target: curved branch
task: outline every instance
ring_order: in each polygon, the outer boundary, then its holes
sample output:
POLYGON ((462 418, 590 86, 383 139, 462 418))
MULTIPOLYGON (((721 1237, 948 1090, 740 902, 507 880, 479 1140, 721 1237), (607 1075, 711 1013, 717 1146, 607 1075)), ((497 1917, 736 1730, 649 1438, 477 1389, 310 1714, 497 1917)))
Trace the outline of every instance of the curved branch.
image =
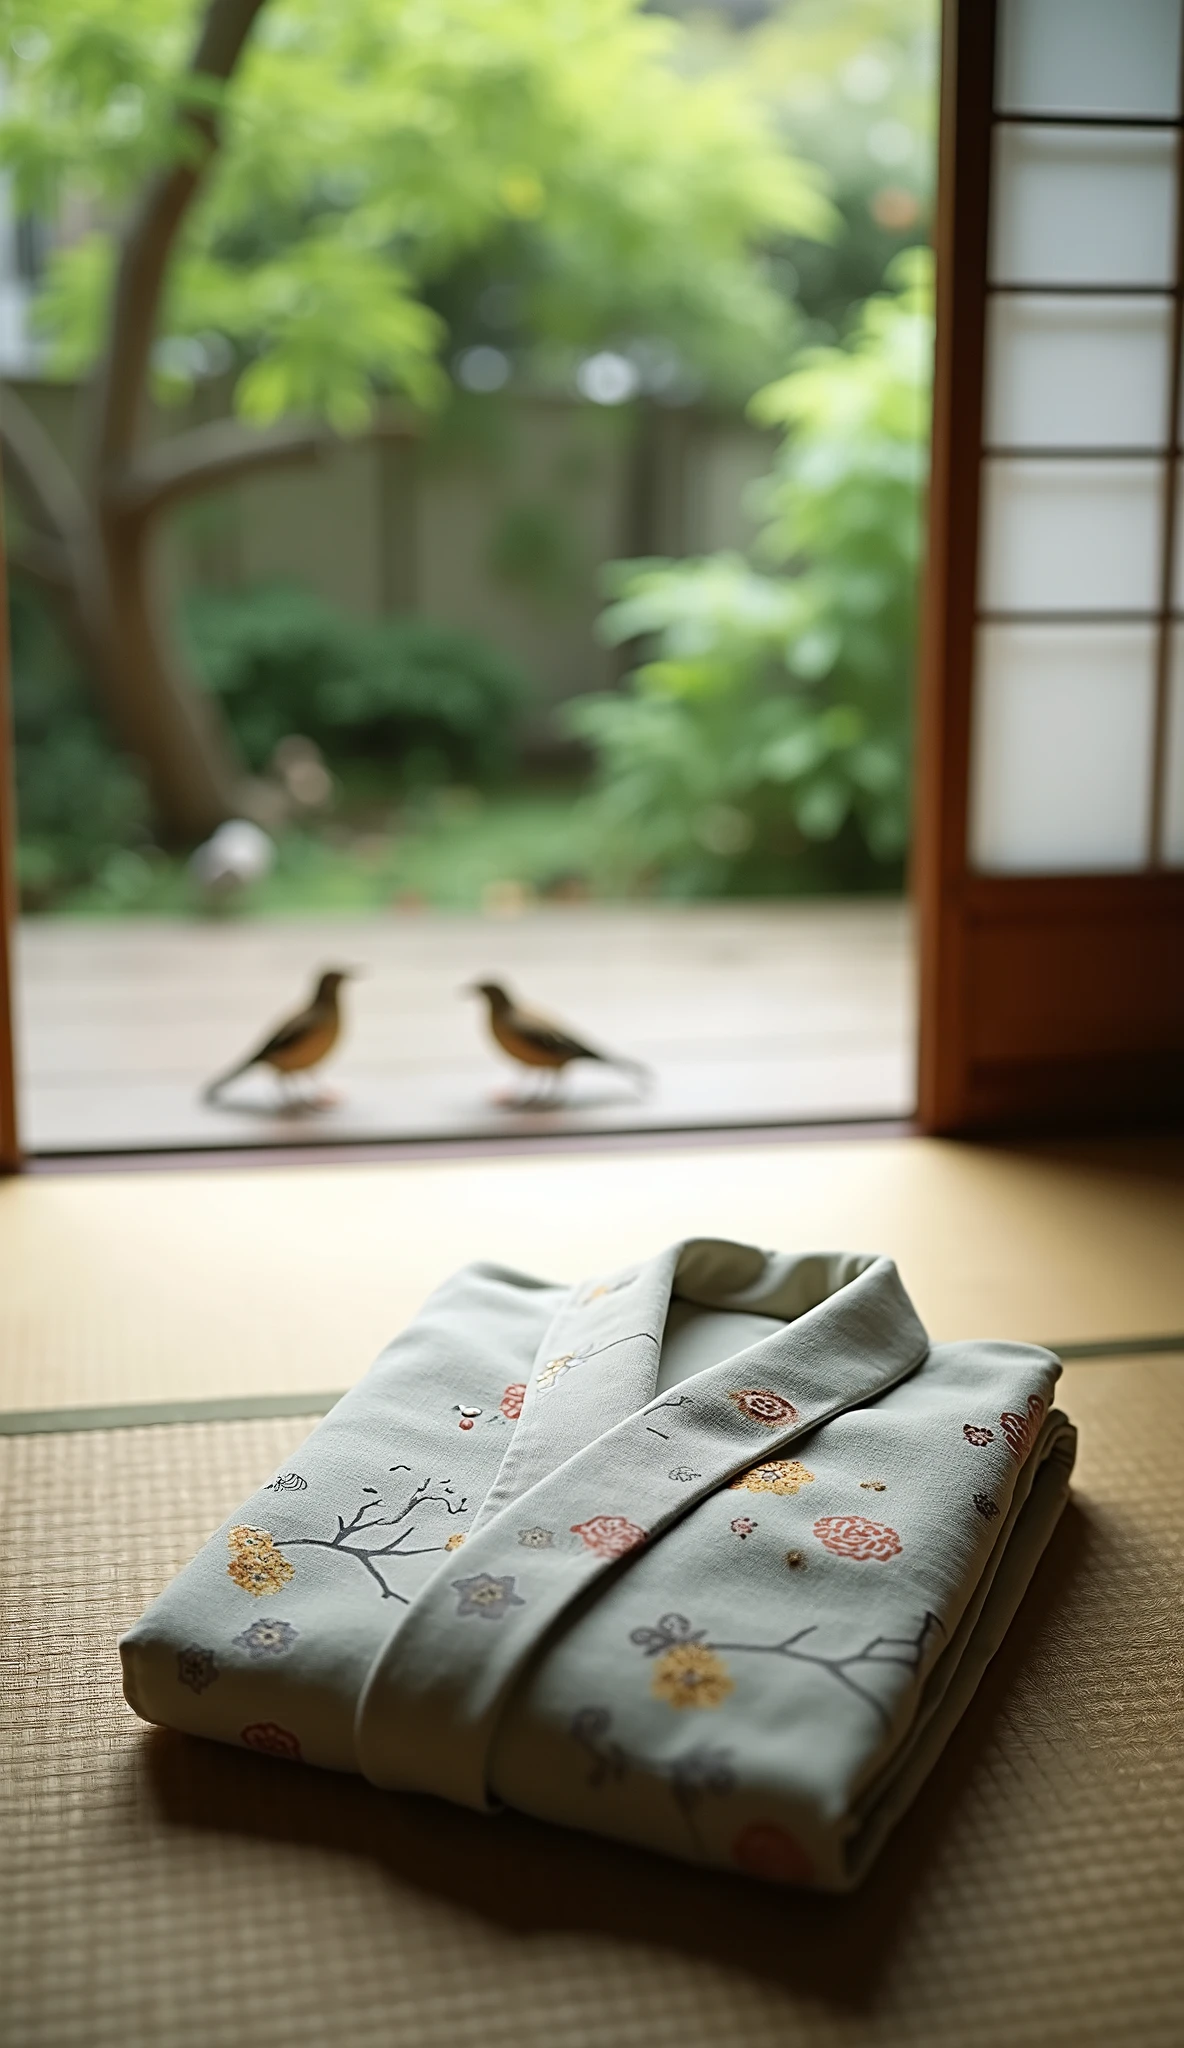
POLYGON ((160 443, 138 459, 124 474, 104 483, 104 502, 113 510, 147 519, 186 499, 225 487, 241 476, 266 467, 301 464, 321 459, 333 441, 327 431, 293 422, 262 430, 248 429, 229 419, 203 425, 160 443))
MULTIPOLYGON (((114 290, 106 356, 98 377, 97 459, 100 471, 121 468, 135 448, 140 429, 149 360, 164 276, 176 236, 219 143, 217 113, 198 105, 195 100, 179 108, 176 156, 152 177, 123 235, 114 290)), ((232 75, 263 0, 210 0, 186 77, 192 82, 224 83, 232 75)))
POLYGON ((9 384, 0 393, 0 435, 6 479, 12 483, 24 511, 33 524, 64 549, 83 526, 86 513, 81 491, 62 455, 33 411, 9 384))

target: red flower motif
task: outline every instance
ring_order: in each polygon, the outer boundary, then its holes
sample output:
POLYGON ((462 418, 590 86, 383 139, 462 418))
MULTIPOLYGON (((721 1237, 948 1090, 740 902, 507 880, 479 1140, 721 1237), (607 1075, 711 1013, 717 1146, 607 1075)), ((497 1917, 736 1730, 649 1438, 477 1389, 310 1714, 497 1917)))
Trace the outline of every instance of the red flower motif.
POLYGON ((886 1560, 900 1553, 902 1549, 901 1539, 895 1530, 884 1524, 855 1515, 845 1515, 819 1519, 814 1525, 814 1535, 833 1553, 859 1560, 886 1560))
POLYGON ((500 1412, 509 1422, 516 1422, 520 1417, 526 1390, 525 1383, 513 1383, 505 1388, 500 1403, 500 1412))
POLYGON ((969 1443, 977 1447, 982 1447, 994 1440, 994 1431, 988 1427, 966 1423, 963 1427, 963 1435, 969 1443))
POLYGON ((296 1735, 272 1722, 264 1722, 245 1727, 241 1732, 241 1740, 249 1747, 261 1753, 294 1761, 302 1761, 300 1741, 296 1735))
POLYGON ((579 1535, 586 1546, 601 1557, 611 1559, 622 1556, 645 1542, 647 1533, 643 1528, 624 1517, 615 1515, 598 1515, 581 1524, 571 1526, 571 1532, 579 1535))
POLYGON ((731 1391, 728 1397, 747 1418, 772 1429, 795 1422, 799 1412, 786 1398, 769 1389, 744 1389, 731 1391))
POLYGON ((1033 1394, 1028 1397, 1026 1416, 1007 1410, 1000 1417, 1000 1424, 1010 1452, 1018 1465, 1023 1463, 1031 1449, 1043 1418, 1044 1404, 1040 1397, 1033 1394))
POLYGON ((734 1863, 749 1875, 771 1882, 785 1884, 809 1883, 814 1873, 811 1860, 794 1836, 775 1823, 749 1823, 735 1838, 731 1851, 734 1863))

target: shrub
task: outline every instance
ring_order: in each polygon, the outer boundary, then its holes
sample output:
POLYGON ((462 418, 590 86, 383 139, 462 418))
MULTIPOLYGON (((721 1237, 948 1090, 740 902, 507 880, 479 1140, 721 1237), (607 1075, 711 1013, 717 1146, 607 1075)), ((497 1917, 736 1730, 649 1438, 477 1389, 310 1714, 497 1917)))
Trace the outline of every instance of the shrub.
POLYGON ((282 584, 229 593, 196 592, 187 602, 183 623, 191 657, 206 686, 220 697, 236 737, 252 768, 263 769, 280 739, 297 731, 316 741, 332 762, 375 756, 390 763, 396 780, 424 781, 453 774, 484 782, 503 775, 513 763, 515 728, 528 685, 511 660, 473 636, 421 617, 369 620, 353 617, 310 591, 282 584))
POLYGON ((615 565, 601 631, 611 644, 647 643, 651 657, 630 674, 625 693, 578 699, 564 714, 570 728, 590 743, 598 759, 597 809, 609 856, 623 877, 653 877, 682 894, 853 884, 897 875, 907 839, 911 693, 931 349, 930 272, 927 253, 916 249, 897 259, 889 273, 891 293, 868 300, 847 345, 814 350, 752 403, 753 416, 785 433, 773 471, 759 491, 764 520, 757 553, 770 572, 728 555, 692 562, 638 562, 615 565))

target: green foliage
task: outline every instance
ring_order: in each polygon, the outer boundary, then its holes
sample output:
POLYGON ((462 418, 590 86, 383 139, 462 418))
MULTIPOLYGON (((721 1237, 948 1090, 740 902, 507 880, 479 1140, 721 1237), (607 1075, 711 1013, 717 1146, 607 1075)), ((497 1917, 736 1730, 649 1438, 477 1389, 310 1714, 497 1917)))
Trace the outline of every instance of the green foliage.
POLYGON ((12 676, 19 836, 18 882, 25 907, 39 909, 70 890, 108 874, 114 893, 132 894, 147 865, 138 847, 148 839, 149 804, 141 779, 114 747, 91 706, 68 653, 35 600, 16 579, 11 588, 12 676))
MULTIPOLYGON (((156 367, 163 394, 184 398, 202 376, 233 369, 237 409, 259 422, 289 411, 319 412, 345 432, 365 426, 378 393, 402 390, 423 406, 442 395, 440 302, 464 326, 450 281, 465 273, 474 303, 492 278, 515 280, 511 339, 544 343, 539 366, 569 367, 573 349, 658 336, 718 389, 749 391, 787 345, 787 309, 756 250, 773 235, 824 236, 835 223, 817 175, 789 155, 745 76, 698 77, 684 60, 687 31, 624 0, 288 0, 271 0, 224 95, 224 144, 171 269, 156 367)), ((197 17, 191 0, 42 0, 32 17, 23 0, 0 0, 6 71, 0 161, 13 175, 19 204, 47 216, 105 223, 56 251, 40 310, 59 371, 78 374, 95 359, 112 265, 107 223, 125 208, 148 171, 188 145, 177 86, 197 17)))
POLYGON ((388 782, 440 780, 452 775, 482 781, 504 775, 514 759, 514 730, 528 685, 512 661, 473 636, 422 618, 360 620, 300 586, 268 585, 242 592, 193 594, 182 616, 186 640, 199 675, 220 699, 247 761, 261 771, 281 738, 296 732, 316 741, 333 763, 363 756, 389 763, 388 782))
POLYGON ((908 831, 909 714, 927 429, 931 325, 928 255, 911 250, 893 266, 893 293, 867 302, 848 346, 814 350, 752 403, 755 416, 786 434, 773 473, 762 488, 761 558, 783 574, 756 569, 738 557, 618 565, 602 630, 612 644, 650 643, 653 656, 631 675, 626 694, 582 699, 567 710, 571 727, 594 746, 599 766, 598 816, 622 875, 659 877, 668 888, 687 893, 792 887, 795 875, 848 882, 898 870, 908 831))

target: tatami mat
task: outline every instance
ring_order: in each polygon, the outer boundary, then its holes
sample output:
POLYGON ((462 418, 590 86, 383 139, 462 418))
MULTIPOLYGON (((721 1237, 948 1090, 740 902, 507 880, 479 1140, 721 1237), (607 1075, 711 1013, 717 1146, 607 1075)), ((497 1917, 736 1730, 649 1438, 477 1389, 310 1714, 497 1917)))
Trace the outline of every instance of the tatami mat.
POLYGON ((1180 1727, 1184 1674, 1179 1595, 1184 1557, 1184 1362, 1152 1359, 1069 1368, 1062 1401, 1082 1426, 1076 1494, 1007 1644, 930 1783, 860 1895, 830 1902, 711 1875, 509 1816, 489 1821, 435 1802, 377 1794, 362 1784, 142 1728, 119 1698, 115 1636, 233 1506, 299 1441, 313 1420, 291 1417, 9 1437, 0 1443, 7 1535, 0 1553, 7 1653, 0 2002, 4 2048, 225 2048, 396 2042, 415 2048, 945 2048, 1179 2048, 1184 1995, 1184 1760, 1180 1727))
POLYGON ((647 1256, 683 1235, 717 1234, 786 1250, 838 1247, 889 1252, 935 1339, 987 1334, 1043 1342, 1099 1342, 1184 1331, 1184 1142, 1098 1143, 1009 1150, 936 1141, 794 1143, 256 1170, 95 1174, 0 1181, 0 1411, 317 1392, 352 1384, 440 1280, 466 1260, 491 1259, 557 1279, 575 1279, 647 1256))

